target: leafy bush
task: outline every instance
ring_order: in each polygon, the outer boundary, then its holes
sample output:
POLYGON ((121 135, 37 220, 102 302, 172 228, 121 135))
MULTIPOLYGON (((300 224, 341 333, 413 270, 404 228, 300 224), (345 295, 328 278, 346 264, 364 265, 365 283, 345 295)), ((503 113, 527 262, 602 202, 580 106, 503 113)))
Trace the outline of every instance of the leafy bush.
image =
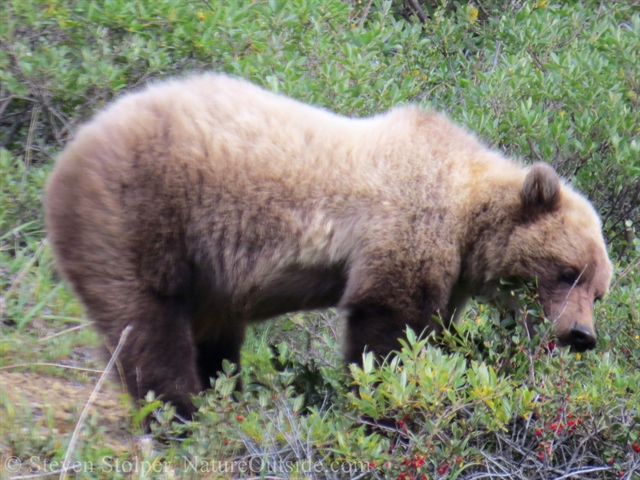
MULTIPOLYGON (((387 363, 377 367, 369 353, 362 368, 351 366, 352 389, 346 390, 344 372, 325 368, 323 376, 336 387, 325 389, 325 401, 305 409, 305 396, 295 385, 294 373, 275 370, 264 364, 243 373, 243 382, 254 385, 236 402, 232 397, 236 378, 231 376, 232 366, 214 384, 214 388, 201 403, 199 421, 189 427, 190 436, 169 449, 176 459, 190 458, 189 462, 170 463, 180 476, 188 475, 199 459, 221 459, 219 466, 205 465, 201 468, 253 469, 252 475, 281 475, 298 478, 322 466, 316 477, 349 478, 359 475, 374 478, 481 478, 492 475, 512 478, 545 479, 564 474, 592 478, 619 478, 619 471, 631 478, 640 460, 638 454, 640 411, 640 372, 635 366, 640 358, 637 340, 622 343, 633 348, 573 355, 549 343, 550 323, 541 323, 534 338, 528 339, 520 326, 514 326, 513 319, 478 304, 454 332, 442 338, 440 348, 410 331, 401 351, 387 363)), ((164 437, 175 437, 170 411, 160 416, 165 421, 155 432, 164 437)), ((310 359, 304 352, 288 357, 291 364, 310 359)), ((262 358, 268 347, 263 342, 251 347, 262 358)), ((525 308, 537 308, 525 292, 525 308)), ((335 351, 335 343, 331 340, 323 347, 335 351)))

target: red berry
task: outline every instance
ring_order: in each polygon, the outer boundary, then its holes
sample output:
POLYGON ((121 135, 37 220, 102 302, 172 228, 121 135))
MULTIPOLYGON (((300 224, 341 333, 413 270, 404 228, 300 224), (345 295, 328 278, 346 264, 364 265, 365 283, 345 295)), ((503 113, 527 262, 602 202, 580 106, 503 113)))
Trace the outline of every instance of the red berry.
POLYGON ((229 440, 225 440, 224 443, 225 446, 228 446, 230 444, 229 440))
POLYGON ((376 466, 376 463, 373 461, 369 463, 369 467, 371 468, 376 466))
POLYGON ((553 351, 555 349, 556 345, 554 341, 550 341, 548 345, 548 349, 551 351, 553 351))
POLYGON ((625 474, 623 473, 625 472, 618 472, 618 477, 622 478, 625 474))
POLYGON ((640 453, 640 446, 636 443, 635 442, 632 446, 632 450, 633 449, 635 453, 640 453))
POLYGON ((555 423, 553 423, 549 425, 549 428, 552 430, 556 430, 557 428, 557 424, 555 423))
POLYGON ((539 452, 539 454, 538 455, 540 460, 544 460, 544 454, 543 452, 539 452))
POLYGON ((607 464, 611 466, 612 464, 613 466, 614 461, 613 457, 612 459, 609 459, 607 463, 607 464))
POLYGON ((242 422, 240 421, 244 421, 244 417, 243 417, 240 415, 236 415, 235 418, 236 420, 242 422))
POLYGON ((542 431, 541 429, 537 429, 535 433, 535 435, 539 437, 540 436, 542 435, 542 431))

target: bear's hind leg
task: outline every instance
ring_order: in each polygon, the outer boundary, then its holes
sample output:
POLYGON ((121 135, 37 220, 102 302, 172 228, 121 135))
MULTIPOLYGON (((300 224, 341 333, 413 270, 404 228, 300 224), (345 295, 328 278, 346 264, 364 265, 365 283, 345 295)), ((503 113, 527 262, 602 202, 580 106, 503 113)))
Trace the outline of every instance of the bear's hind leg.
POLYGON ((203 388, 207 389, 211 387, 211 382, 217 378, 219 372, 223 371, 222 364, 225 359, 236 365, 236 373, 240 369, 240 351, 244 338, 244 329, 239 329, 238 331, 226 332, 217 336, 215 340, 202 341, 197 344, 197 360, 198 374, 203 388))
POLYGON ((120 372, 124 375, 128 391, 133 398, 138 400, 144 398, 148 392, 152 391, 165 402, 169 402, 176 407, 176 413, 185 420, 191 420, 191 416, 196 410, 190 396, 199 393, 202 389, 196 362, 196 349, 191 328, 189 312, 183 299, 172 297, 164 297, 153 294, 143 294, 133 293, 128 296, 124 312, 113 312, 106 316, 104 311, 94 316, 99 326, 105 328, 110 343, 109 348, 113 351, 121 333, 112 329, 115 324, 132 327, 123 345, 117 360, 119 365, 120 372))

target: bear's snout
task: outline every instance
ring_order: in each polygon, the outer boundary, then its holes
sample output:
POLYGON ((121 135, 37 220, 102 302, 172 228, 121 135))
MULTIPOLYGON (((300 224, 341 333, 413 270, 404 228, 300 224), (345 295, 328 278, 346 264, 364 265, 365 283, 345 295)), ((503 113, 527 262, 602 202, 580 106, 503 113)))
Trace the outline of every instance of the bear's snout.
POLYGON ((596 348, 596 337, 594 332, 593 332, 587 327, 580 325, 574 325, 574 327, 569 331, 567 335, 558 339, 564 344, 571 347, 571 351, 582 352, 596 348))

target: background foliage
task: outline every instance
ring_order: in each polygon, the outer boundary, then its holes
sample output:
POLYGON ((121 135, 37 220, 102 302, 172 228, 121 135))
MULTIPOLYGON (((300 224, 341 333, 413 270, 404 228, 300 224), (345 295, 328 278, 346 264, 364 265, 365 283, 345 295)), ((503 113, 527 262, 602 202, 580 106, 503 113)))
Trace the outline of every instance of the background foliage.
MULTIPOLYGON (((332 314, 298 314, 255 329, 243 353, 245 394, 238 402, 230 399, 233 377, 219 379, 214 392, 202 401, 201 418, 184 441, 174 440, 177 427, 161 420, 158 427, 167 444, 121 450, 107 445, 98 419, 89 420, 74 459, 96 461, 108 454, 122 461, 144 460, 166 468, 160 475, 197 478, 211 472, 194 473, 184 459, 263 459, 279 476, 478 478, 490 476, 516 478, 638 478, 640 466, 639 265, 640 243, 636 237, 640 217, 639 64, 640 12, 634 2, 582 0, 559 2, 536 1, 422 2, 425 23, 413 16, 412 2, 315 0, 196 1, 166 0, 6 0, 0 10, 0 365, 49 362, 84 368, 99 367, 87 346, 99 343, 82 318, 80 307, 54 274, 43 228, 41 194, 54 158, 82 122, 115 97, 160 78, 207 70, 231 73, 299 99, 347 115, 371 115, 408 101, 438 108, 475 131, 488 143, 525 162, 548 161, 590 198, 601 213, 617 270, 611 294, 598 308, 599 350, 579 356, 548 348, 547 328, 530 341, 506 313, 475 304, 455 333, 440 346, 426 346, 421 338, 409 343, 395 364, 353 372, 354 388, 340 366, 337 327, 332 314), (304 461, 320 462, 321 472, 307 471, 304 461), (291 461, 299 469, 271 467, 291 461), (333 471, 330 466, 347 465, 356 469, 333 471)), ((69 440, 51 420, 0 394, 0 451, 5 457, 63 459, 69 440)), ((93 379, 92 372, 31 365, 28 369, 82 383, 93 379)), ((139 415, 133 415, 126 429, 135 435, 139 415)), ((135 475, 101 470, 94 476, 135 475)), ((524 304, 535 309, 534 298, 524 304)))

